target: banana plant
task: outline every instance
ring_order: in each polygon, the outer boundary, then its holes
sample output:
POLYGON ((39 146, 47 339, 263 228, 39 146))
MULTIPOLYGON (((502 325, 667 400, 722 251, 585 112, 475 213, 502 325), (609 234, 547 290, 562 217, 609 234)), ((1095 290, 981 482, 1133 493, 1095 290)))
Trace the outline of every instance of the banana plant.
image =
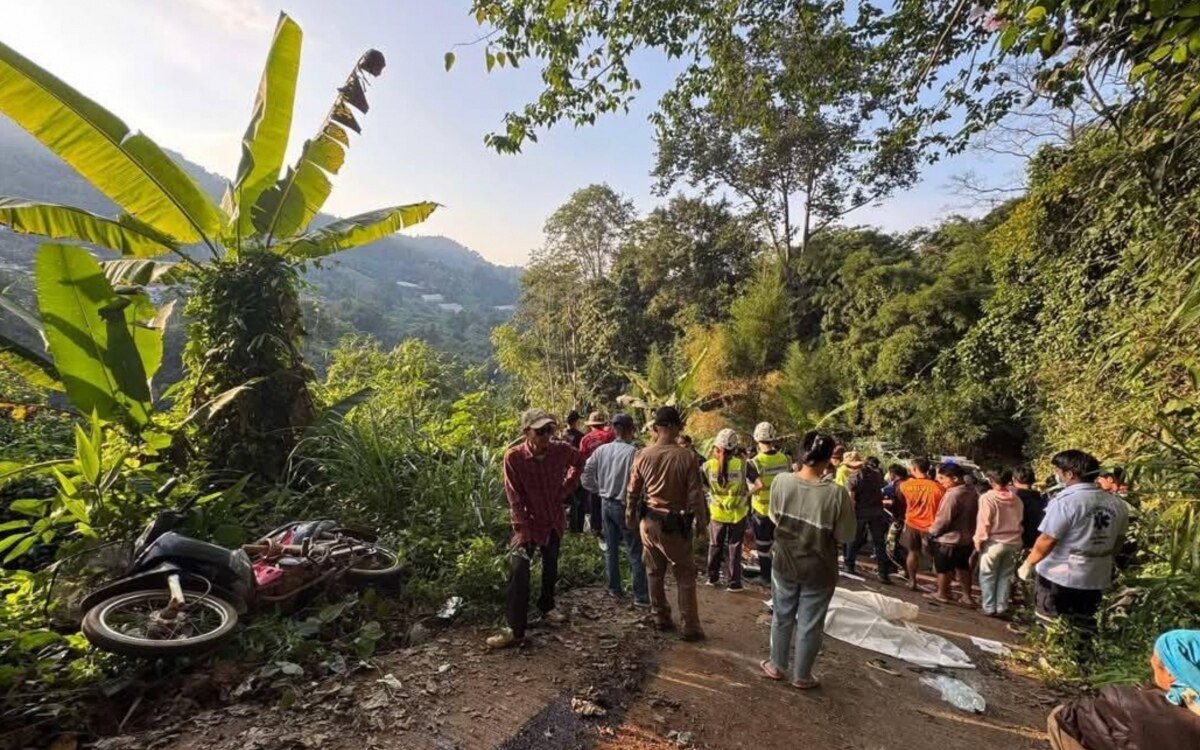
MULTIPOLYGON (((137 290, 151 284, 190 283, 194 298, 238 276, 240 268, 280 269, 258 291, 256 314, 267 311, 259 326, 277 346, 247 346, 237 339, 206 345, 188 361, 191 383, 180 400, 194 411, 225 398, 238 387, 254 388, 260 403, 235 405, 241 413, 212 421, 201 440, 217 435, 231 454, 241 454, 245 439, 225 434, 253 427, 280 439, 280 455, 313 415, 298 339, 303 333, 296 302, 294 266, 366 244, 428 219, 438 204, 427 201, 381 208, 317 227, 310 226, 332 191, 331 178, 342 169, 352 132, 361 133, 358 117, 368 111, 367 86, 385 67, 384 55, 372 49, 358 59, 314 136, 303 143, 297 163, 284 169, 301 55, 302 31, 289 16, 280 15, 242 142, 240 164, 219 205, 150 138, 129 128, 119 117, 0 42, 0 110, 67 163, 118 206, 114 217, 13 196, 0 196, 0 225, 15 232, 84 243, 122 256, 97 263, 76 245, 41 247, 37 259, 38 327, 50 359, 10 336, 0 335, 0 366, 43 388, 64 391, 79 412, 141 428, 149 422, 151 375, 161 360, 161 325, 165 320, 137 290), (291 405, 281 408, 269 398, 285 392, 291 405)), ((208 321, 210 333, 243 329, 247 315, 227 308, 208 321)))
POLYGON ((627 378, 640 395, 625 394, 617 398, 618 404, 627 409, 637 409, 643 412, 643 421, 646 426, 651 424, 654 409, 664 406, 675 406, 685 421, 691 411, 703 411, 726 401, 726 395, 716 393, 700 395, 696 394, 694 386, 697 372, 709 354, 707 346, 691 365, 688 370, 674 381, 669 392, 660 392, 645 376, 632 370, 622 370, 622 375, 627 378))
POLYGON ((150 261, 113 264, 112 280, 117 283, 179 280, 201 266, 194 253, 197 246, 216 259, 234 261, 249 254, 267 252, 298 260, 316 258, 363 245, 425 220, 438 205, 428 201, 373 210, 313 230, 308 227, 332 191, 331 177, 341 169, 350 140, 349 131, 362 132, 355 113, 367 113, 367 79, 381 74, 386 60, 378 50, 369 50, 357 61, 315 135, 304 143, 297 163, 281 174, 291 128, 302 41, 301 27, 281 13, 258 89, 251 118, 242 140, 240 165, 219 206, 186 172, 146 135, 131 130, 121 119, 8 46, 0 42, 0 111, 46 146, 116 204, 121 213, 107 218, 78 208, 0 195, 0 224, 16 232, 77 241, 114 251, 126 259, 150 261), (186 268, 171 269, 172 259, 186 268))

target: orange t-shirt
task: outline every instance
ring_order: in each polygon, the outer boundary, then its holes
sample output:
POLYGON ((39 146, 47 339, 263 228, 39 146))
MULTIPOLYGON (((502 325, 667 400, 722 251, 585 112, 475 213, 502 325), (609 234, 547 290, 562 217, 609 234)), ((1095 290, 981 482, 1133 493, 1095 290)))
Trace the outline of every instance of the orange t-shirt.
POLYGON ((944 494, 944 490, 936 481, 926 478, 911 478, 900 483, 898 490, 906 505, 905 524, 921 532, 927 532, 931 527, 938 511, 938 507, 944 494))

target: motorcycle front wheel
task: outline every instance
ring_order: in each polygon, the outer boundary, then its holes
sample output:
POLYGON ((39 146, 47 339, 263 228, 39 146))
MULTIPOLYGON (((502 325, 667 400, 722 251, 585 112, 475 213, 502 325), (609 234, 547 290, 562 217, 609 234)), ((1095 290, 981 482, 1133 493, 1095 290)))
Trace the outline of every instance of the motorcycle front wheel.
POLYGON ((112 597, 92 607, 84 617, 81 628, 88 640, 97 647, 118 654, 147 657, 168 657, 190 655, 205 652, 232 636, 238 617, 235 607, 217 596, 190 591, 184 591, 186 606, 173 614, 169 607, 171 594, 164 588, 130 592, 112 597))
POLYGON ((399 577, 402 571, 401 565, 397 555, 385 549, 376 547, 370 554, 356 562, 354 566, 346 570, 346 577, 351 581, 363 584, 373 584, 387 582, 399 577))

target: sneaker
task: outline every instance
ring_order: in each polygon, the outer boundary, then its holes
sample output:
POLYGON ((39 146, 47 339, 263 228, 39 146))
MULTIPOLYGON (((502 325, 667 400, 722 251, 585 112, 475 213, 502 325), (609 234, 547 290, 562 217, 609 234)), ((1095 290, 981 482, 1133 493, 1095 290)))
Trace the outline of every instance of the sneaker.
POLYGON ((739 592, 745 589, 741 581, 734 581, 727 586, 726 590, 730 592, 739 592))
POLYGON ((707 635, 701 630, 697 630, 695 631, 689 631, 681 633, 680 638, 686 642, 695 642, 705 640, 707 635))
POLYGON ((709 587, 717 587, 719 584, 719 579, 712 579, 710 578, 706 580, 705 585, 709 587))
POLYGON ((633 602, 633 606, 636 608, 643 609, 649 608, 651 606, 651 602, 648 600, 639 600, 635 599, 633 602))
POLYGON ((492 649, 501 649, 510 647, 521 643, 523 639, 515 636, 511 629, 506 628, 495 635, 491 636, 486 639, 486 645, 492 649))
POLYGON ((542 613, 541 619, 546 622, 553 624, 561 624, 567 622, 567 616, 556 610, 552 610, 542 613))
POLYGON ((605 597, 617 601, 622 601, 624 598, 624 594, 621 592, 610 590, 606 590, 605 597))

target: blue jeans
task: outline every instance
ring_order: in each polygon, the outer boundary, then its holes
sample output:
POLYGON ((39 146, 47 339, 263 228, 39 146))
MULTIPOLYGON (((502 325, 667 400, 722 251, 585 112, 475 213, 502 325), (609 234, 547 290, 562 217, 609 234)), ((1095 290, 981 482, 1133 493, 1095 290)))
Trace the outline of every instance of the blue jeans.
POLYGON ((998 614, 1006 612, 1008 608, 1012 578, 1015 572, 1021 547, 988 540, 984 545, 980 560, 979 576, 983 611, 988 614, 998 614))
POLYGON ((605 560, 609 591, 620 595, 623 591, 620 572, 619 557, 620 542, 625 541, 632 575, 632 587, 635 600, 642 603, 650 602, 646 572, 642 558, 642 544, 640 534, 627 529, 625 517, 625 504, 605 498, 602 511, 604 536, 607 548, 605 560))
POLYGON ((773 612, 770 640, 771 663, 780 671, 786 673, 790 671, 794 682, 812 679, 812 668, 822 644, 824 621, 835 587, 815 588, 791 581, 782 577, 776 569, 772 576, 772 590, 773 612), (794 651, 792 645, 793 635, 795 639, 794 651), (797 624, 801 631, 796 634, 797 624))

